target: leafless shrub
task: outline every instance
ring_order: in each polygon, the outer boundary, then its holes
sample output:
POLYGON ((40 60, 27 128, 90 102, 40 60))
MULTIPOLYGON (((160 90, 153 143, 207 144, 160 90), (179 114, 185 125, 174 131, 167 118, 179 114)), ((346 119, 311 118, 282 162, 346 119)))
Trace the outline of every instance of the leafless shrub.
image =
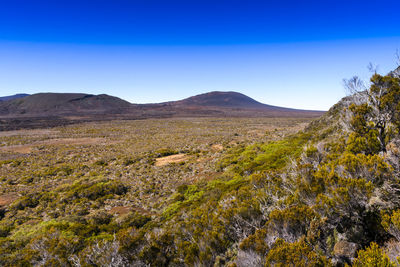
POLYGON ((353 76, 352 78, 348 79, 343 79, 343 84, 347 94, 350 95, 352 95, 366 90, 367 88, 364 82, 357 76, 353 76))
POLYGON ((98 266, 118 267, 129 266, 127 260, 119 251, 120 246, 118 241, 114 237, 113 241, 98 242, 92 246, 91 246, 86 254, 86 263, 91 264, 98 266))
POLYGON ((392 239, 386 243, 384 249, 386 254, 392 261, 396 263, 397 267, 399 264, 400 246, 400 242, 392 239))
POLYGON ((264 257, 251 250, 247 251, 239 250, 238 253, 236 260, 236 265, 239 267, 247 267, 251 266, 253 267, 264 266, 265 263, 264 258, 264 257))

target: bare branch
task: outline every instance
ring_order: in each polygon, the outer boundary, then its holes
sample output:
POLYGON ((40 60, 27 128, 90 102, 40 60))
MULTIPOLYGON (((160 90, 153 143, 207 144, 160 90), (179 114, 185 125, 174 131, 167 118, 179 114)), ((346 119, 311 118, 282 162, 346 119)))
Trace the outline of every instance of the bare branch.
POLYGON ((350 95, 361 92, 366 90, 366 88, 365 83, 357 76, 355 76, 349 79, 343 79, 344 88, 345 88, 347 94, 350 95))
POLYGON ((367 67, 368 71, 375 74, 377 73, 378 69, 379 66, 370 62, 367 67))

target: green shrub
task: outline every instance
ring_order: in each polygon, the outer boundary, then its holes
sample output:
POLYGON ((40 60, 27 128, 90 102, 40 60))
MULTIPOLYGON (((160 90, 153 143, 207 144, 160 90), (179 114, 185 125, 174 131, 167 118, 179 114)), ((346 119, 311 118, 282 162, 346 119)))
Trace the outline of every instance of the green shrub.
POLYGON ((360 267, 369 266, 384 267, 397 266, 397 265, 390 261, 390 259, 376 243, 372 242, 370 246, 364 250, 359 250, 357 258, 353 261, 353 266, 360 267))
POLYGON ((302 266, 329 266, 330 264, 326 257, 321 255, 313 250, 305 241, 303 238, 298 241, 293 243, 288 243, 281 239, 278 239, 268 253, 266 257, 266 262, 265 266, 302 266))

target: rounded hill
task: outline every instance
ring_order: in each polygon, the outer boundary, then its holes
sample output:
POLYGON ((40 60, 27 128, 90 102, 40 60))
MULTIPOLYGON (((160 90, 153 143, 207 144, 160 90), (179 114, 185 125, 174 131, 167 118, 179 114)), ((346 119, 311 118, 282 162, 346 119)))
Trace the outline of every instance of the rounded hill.
POLYGON ((105 94, 97 95, 73 93, 39 93, 21 98, 20 98, 2 102, 0 105, 0 114, 24 114, 47 115, 86 113, 121 112, 125 109, 131 107, 130 103, 116 97, 110 96, 105 94))
POLYGON ((274 106, 261 103, 243 94, 237 92, 229 91, 225 92, 221 91, 214 91, 190 97, 179 101, 169 102, 170 105, 187 106, 212 107, 228 108, 249 109, 255 109, 277 111, 289 111, 294 109, 287 108, 274 106))

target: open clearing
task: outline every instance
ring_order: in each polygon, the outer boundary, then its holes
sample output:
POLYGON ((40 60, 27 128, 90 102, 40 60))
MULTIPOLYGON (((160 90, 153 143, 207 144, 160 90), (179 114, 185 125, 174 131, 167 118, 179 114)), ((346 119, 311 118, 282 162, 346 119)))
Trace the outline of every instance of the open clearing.
MULTIPOLYGON (((310 120, 308 118, 183 118, 181 119, 161 119, 124 121, 91 122, 47 129, 0 132, 0 183, 3 193, 1 200, 5 203, 13 202, 18 195, 23 196, 30 193, 57 190, 63 190, 74 183, 84 184, 90 181, 119 181, 129 188, 123 200, 115 199, 107 199, 107 206, 110 213, 116 216, 134 211, 139 207, 150 214, 158 214, 167 206, 177 187, 182 184, 214 179, 220 172, 217 166, 219 161, 227 151, 236 147, 254 143, 278 140, 305 127, 310 120), (171 151, 170 155, 162 156, 156 153, 161 150, 171 151)), ((98 209, 105 209, 101 204, 98 209)))

